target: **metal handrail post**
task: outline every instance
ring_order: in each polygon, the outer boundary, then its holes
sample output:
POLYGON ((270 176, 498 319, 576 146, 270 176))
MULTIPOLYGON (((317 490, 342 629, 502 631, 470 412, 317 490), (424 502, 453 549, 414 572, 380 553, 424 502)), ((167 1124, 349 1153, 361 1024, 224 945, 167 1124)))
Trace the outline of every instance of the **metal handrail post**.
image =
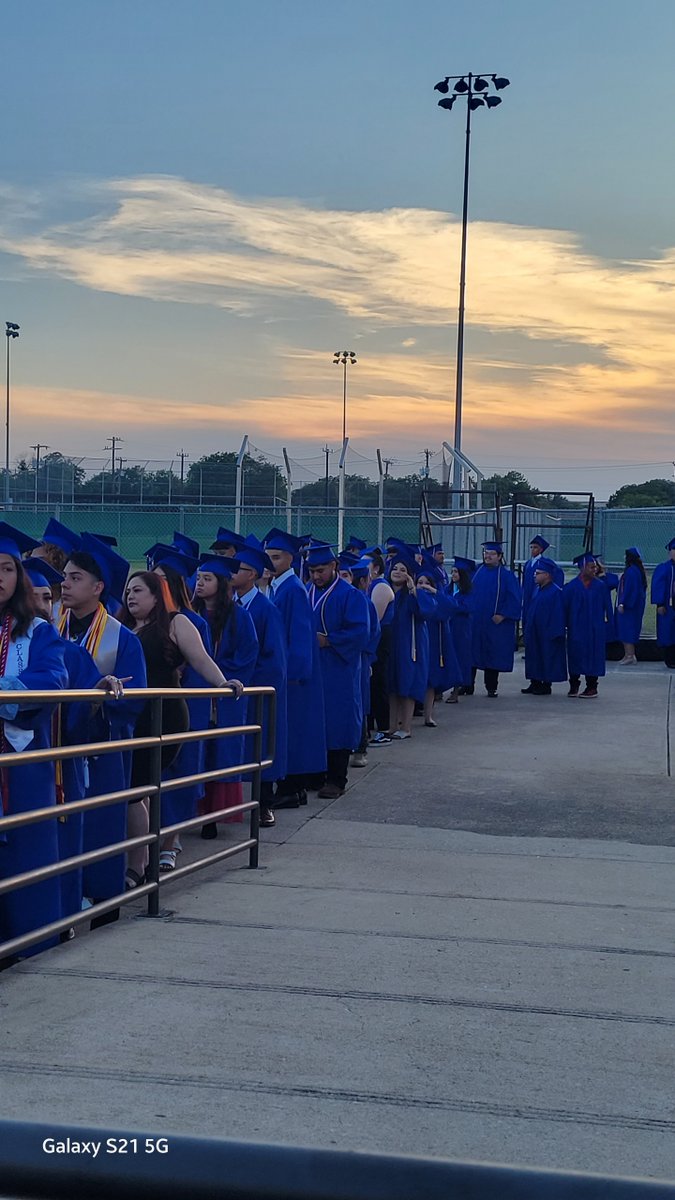
POLYGON ((259 834, 261 783, 262 741, 263 711, 264 699, 262 695, 257 695, 255 699, 254 722, 258 727, 254 737, 254 752, 253 757, 258 765, 253 775, 251 797, 254 804, 250 814, 250 837, 253 841, 249 854, 249 869, 256 869, 259 864, 259 834))
POLYGON ((148 894, 148 917, 159 917, 159 875, 161 812, 161 778, 162 774, 161 757, 162 749, 161 745, 163 697, 157 697, 151 701, 151 735, 160 739, 157 745, 151 749, 151 781, 156 790, 150 795, 149 808, 149 832, 155 836, 149 846, 148 881, 155 885, 152 892, 148 894))

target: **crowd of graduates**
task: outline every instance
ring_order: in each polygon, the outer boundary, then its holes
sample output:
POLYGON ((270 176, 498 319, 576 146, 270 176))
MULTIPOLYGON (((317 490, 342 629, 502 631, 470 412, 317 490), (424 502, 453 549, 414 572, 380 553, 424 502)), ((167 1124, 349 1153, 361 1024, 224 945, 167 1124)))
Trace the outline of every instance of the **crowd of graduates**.
MULTIPOLYGON (((596 699, 610 640, 624 641, 624 666, 634 664, 648 587, 638 548, 629 548, 621 577, 608 572, 594 554, 584 552, 573 561, 579 573, 568 584, 544 537, 536 535, 520 579, 506 566, 499 542, 483 543, 481 564, 459 556, 446 565, 441 545, 426 549, 391 537, 383 547, 370 547, 354 536, 342 553, 326 543, 273 528, 262 541, 221 528, 208 551, 180 533, 147 549, 147 569, 132 572, 110 536, 74 532, 52 518, 39 542, 0 522, 0 691, 91 689, 91 701, 45 704, 0 704, 0 744, 3 752, 121 741, 114 751, 2 769, 2 812, 13 815, 54 805, 55 819, 3 831, 0 826, 0 879, 9 877, 148 833, 152 763, 149 749, 124 750, 125 739, 150 733, 150 704, 127 696, 125 688, 222 688, 217 700, 173 697, 163 701, 164 734, 243 726, 247 717, 246 686, 273 686, 276 697, 275 760, 262 772, 260 824, 274 826, 276 809, 307 804, 309 791, 331 801, 344 794, 350 767, 365 767, 369 753, 412 737, 415 714, 433 729, 435 702, 474 695, 477 672, 482 671, 487 697, 497 698, 500 673, 513 671, 518 629, 522 625, 528 696, 551 696, 553 683, 566 682, 570 698, 596 699), (73 814, 68 803, 133 787, 129 800, 73 814)), ((0 896, 0 943, 141 885, 148 863, 144 845, 0 896)), ((241 820, 244 776, 215 782, 186 784, 161 793, 162 828, 202 816, 201 837, 216 838, 220 821, 241 820)), ((172 781, 253 761, 253 741, 241 735, 172 742, 162 750, 162 779, 172 781)), ((675 538, 666 561, 654 573, 651 592, 667 666, 675 667, 675 538)), ((160 870, 172 871, 181 851, 180 837, 168 834, 161 845, 160 870)), ((92 928, 112 918, 108 914, 93 919, 92 928)))

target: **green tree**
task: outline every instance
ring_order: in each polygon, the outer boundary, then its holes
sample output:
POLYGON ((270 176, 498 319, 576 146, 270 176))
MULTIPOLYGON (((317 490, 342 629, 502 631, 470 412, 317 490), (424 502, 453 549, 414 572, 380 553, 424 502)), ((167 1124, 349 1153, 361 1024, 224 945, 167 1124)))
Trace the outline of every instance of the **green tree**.
POLYGON ((664 479, 652 479, 643 483, 625 485, 617 490, 610 498, 608 502, 608 507, 613 508, 621 507, 626 508, 667 507, 675 506, 675 482, 664 479))

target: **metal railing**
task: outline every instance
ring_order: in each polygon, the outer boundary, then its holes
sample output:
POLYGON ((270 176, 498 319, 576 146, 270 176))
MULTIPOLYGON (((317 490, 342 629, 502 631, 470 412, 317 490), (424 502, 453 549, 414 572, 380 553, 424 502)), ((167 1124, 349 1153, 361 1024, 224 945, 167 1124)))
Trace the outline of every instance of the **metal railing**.
POLYGON ((264 1196, 268 1200, 410 1200, 414 1197, 438 1200, 675 1200, 675 1183, 650 1180, 423 1157, 320 1149, 190 1137, 172 1134, 0 1121, 0 1195, 15 1200, 70 1200, 74 1196, 96 1196, 98 1200, 119 1200, 120 1196, 142 1197, 146 1200, 257 1200, 264 1196))
MULTIPOLYGON (((147 896, 147 916, 159 917, 159 889, 167 884, 248 850, 250 869, 258 867, 261 770, 272 765, 275 751, 276 695, 273 687, 245 687, 243 696, 255 701, 252 723, 173 734, 162 734, 162 711, 164 699, 223 698, 223 688, 128 689, 123 693, 126 700, 146 700, 150 705, 150 736, 145 736, 0 754, 0 769, 32 764, 144 749, 151 750, 149 785, 127 788, 80 800, 0 817, 0 834, 25 826, 135 800, 149 799, 149 834, 133 837, 0 880, 0 896, 147 845, 149 860, 145 883, 5 942, 0 942, 0 959, 11 958, 31 946, 147 896), (160 843, 166 838, 233 814, 250 812, 249 838, 165 874, 160 874, 160 843), (162 828, 161 824, 161 794, 200 783, 214 782, 249 773, 252 777, 250 801, 162 828), (162 780, 162 747, 236 736, 253 735, 253 761, 167 780, 162 780), (263 720, 265 699, 269 702, 266 744, 263 757, 263 720)), ((88 690, 2 692, 2 703, 29 706, 79 702, 104 703, 105 693, 88 690)))

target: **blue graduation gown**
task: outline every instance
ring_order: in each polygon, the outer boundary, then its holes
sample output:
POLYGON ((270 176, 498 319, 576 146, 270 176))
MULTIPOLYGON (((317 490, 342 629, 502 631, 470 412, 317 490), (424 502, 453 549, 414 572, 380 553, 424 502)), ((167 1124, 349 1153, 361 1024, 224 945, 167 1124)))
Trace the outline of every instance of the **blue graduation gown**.
POLYGON ((423 703, 426 691, 429 671, 429 633, 425 618, 431 614, 435 606, 434 597, 422 590, 413 594, 402 588, 395 591, 394 614, 392 623, 391 648, 388 663, 389 693, 423 703))
POLYGON ((587 587, 579 576, 564 586, 563 593, 567 631, 568 668, 570 676, 584 675, 605 676, 606 636, 606 627, 612 616, 612 609, 609 589, 600 579, 592 579, 587 587))
MULTIPOLYGON (((80 758, 63 759, 61 763, 65 804, 60 813, 57 827, 60 862, 83 853, 84 813, 69 814, 66 805, 85 798, 88 778, 88 759, 84 756, 80 758)), ((100 704, 93 708, 93 703, 75 702, 61 705, 61 744, 71 746, 105 739, 105 722, 100 719, 100 704)), ((62 639, 65 665, 68 677, 67 688, 73 690, 94 689, 102 676, 90 655, 82 646, 62 639)), ((81 911, 83 892, 83 870, 79 868, 60 875, 63 916, 74 915, 81 911)))
POLYGON ((606 628, 606 643, 613 642, 618 639, 615 616, 613 606, 612 592, 618 588, 619 582, 619 576, 613 572, 605 571, 603 575, 599 576, 600 581, 604 583, 609 592, 610 598, 611 619, 607 621, 606 628))
POLYGON ((481 670, 492 669, 502 672, 511 672, 513 668, 515 645, 515 626, 521 615, 522 600, 520 586, 514 574, 506 566, 489 567, 483 564, 477 570, 473 577, 473 599, 474 605, 473 628, 473 666, 481 670), (505 618, 497 625, 492 619, 496 614, 505 618))
POLYGON ((562 589, 554 583, 541 588, 537 587, 529 605, 524 622, 525 660, 525 674, 527 679, 550 683, 566 681, 567 677, 565 612, 562 589))
POLYGON ((289 576, 274 591, 271 598, 280 613, 286 641, 287 657, 287 715, 288 727, 287 750, 287 775, 321 774, 326 768, 326 744, 323 689, 318 643, 308 593, 297 576, 289 576))
POLYGON ((459 665, 459 678, 458 683, 463 686, 470 686, 472 682, 473 652, 473 596, 471 592, 463 594, 460 590, 449 590, 446 594, 447 601, 450 611, 450 631, 459 665))
MULTIPOLYGON (((539 561, 542 556, 530 560, 524 566, 522 580, 522 620, 524 624, 528 609, 537 591, 537 585, 535 581, 535 573, 539 561)), ((556 571, 552 581, 562 589, 565 581, 564 572, 559 566, 556 566, 556 571)))
POLYGON ((675 645, 675 609, 673 605, 673 598, 675 591, 675 562, 669 560, 660 564, 655 568, 651 582, 651 603, 658 607, 665 607, 667 612, 663 615, 657 613, 657 640, 659 645, 664 646, 675 645))
POLYGON ((368 641, 361 658, 361 683, 362 705, 364 721, 370 715, 371 703, 371 680, 372 666, 376 659, 381 636, 381 630, 379 618, 374 605, 368 596, 366 596, 369 625, 368 641))
MULTIPOLYGON (((162 794, 161 807, 161 822, 163 827, 189 819, 197 814, 197 804, 204 794, 204 783, 185 786, 162 794)), ((205 741, 194 741, 183 744, 174 762, 163 771, 163 778, 169 780, 203 772, 205 768, 205 741)), ((209 729, 211 713, 211 698, 187 699, 190 732, 209 729)), ((212 645, 210 629, 207 620, 199 614, 189 609, 182 608, 181 613, 186 616, 199 632, 205 650, 212 657, 212 645)), ((181 674, 181 685, 188 688, 209 686, 207 681, 187 662, 181 674)))
MULTIPOLYGON (((125 840, 127 834, 127 803, 111 805, 86 813, 84 819, 83 844, 84 852, 125 840)), ((129 787, 131 774, 131 751, 114 751, 104 755, 88 758, 89 778, 87 797, 97 796, 129 787)), ((84 895, 96 899, 105 899, 124 892, 125 880, 125 857, 122 853, 85 867, 83 875, 84 895)), ((146 666, 142 646, 137 636, 124 626, 120 626, 116 657, 112 668, 101 673, 113 674, 119 678, 131 677, 125 688, 142 688, 147 686, 146 666)), ((104 722, 105 736, 101 740, 127 739, 133 736, 136 720, 143 707, 144 701, 111 698, 104 701, 101 711, 104 722)))
POLYGON ((462 672, 456 652, 451 630, 451 619, 453 608, 451 598, 445 590, 441 590, 436 593, 434 607, 427 617, 427 623, 429 635, 429 664, 428 687, 444 691, 461 683, 462 672))
MULTIPOLYGON (((258 640, 258 656, 251 682, 251 686, 274 686, 276 693, 276 711, 275 752, 273 766, 262 771, 261 780, 268 782, 284 778, 287 772, 287 750, 288 734, 287 711, 287 656, 284 629, 280 611, 261 591, 256 590, 256 595, 247 608, 254 624, 258 640)), ((269 716, 269 702, 265 700, 263 726, 263 756, 265 751, 269 716)), ((246 760, 253 761, 254 748, 252 736, 247 739, 246 760)), ((254 713, 250 707, 249 718, 253 719, 254 713)))
POLYGON ((366 597, 343 579, 339 579, 323 591, 312 585, 309 592, 316 634, 323 633, 328 637, 328 645, 318 650, 323 684, 326 742, 327 750, 352 749, 360 744, 363 725, 363 707, 361 677, 361 659, 369 640, 369 619, 366 597))
POLYGON ((616 630, 618 639, 626 643, 637 644, 640 638, 642 623, 646 601, 646 591, 640 570, 635 564, 630 564, 621 575, 617 591, 615 615, 616 630), (625 609, 623 613, 618 610, 621 605, 625 609))
MULTIPOLYGON (((252 680, 258 655, 258 641, 252 618, 244 608, 235 605, 229 621, 214 652, 214 659, 226 679, 236 678, 248 687, 252 680)), ((244 734, 222 738, 210 739, 206 744, 206 770, 214 770, 243 763, 244 745, 244 734)), ((224 693, 224 697, 216 699, 216 723, 220 729, 246 724, 248 701, 245 697, 238 700, 230 693, 224 693)), ((238 777, 229 775, 224 782, 234 782, 238 777)))
MULTIPOLYGON (((61 884, 59 876, 0 896, 0 942, 25 934, 62 917, 61 884)), ((5 879, 23 872, 51 865, 58 861, 57 821, 49 820, 0 834, 0 878, 5 879)), ((67 680, 62 642, 57 633, 47 622, 36 618, 29 632, 30 640, 26 667, 16 676, 27 690, 56 690, 66 686, 67 680)), ((55 775, 53 762, 47 762, 11 767, 7 770, 8 790, 7 815, 16 815, 39 808, 56 807, 55 775)), ((25 730, 32 730, 33 737, 26 750, 47 749, 51 744, 51 721, 55 706, 49 705, 17 712, 3 704, 0 692, 0 716, 25 730)), ((21 955, 30 956, 56 943, 54 938, 23 951, 21 955)))

